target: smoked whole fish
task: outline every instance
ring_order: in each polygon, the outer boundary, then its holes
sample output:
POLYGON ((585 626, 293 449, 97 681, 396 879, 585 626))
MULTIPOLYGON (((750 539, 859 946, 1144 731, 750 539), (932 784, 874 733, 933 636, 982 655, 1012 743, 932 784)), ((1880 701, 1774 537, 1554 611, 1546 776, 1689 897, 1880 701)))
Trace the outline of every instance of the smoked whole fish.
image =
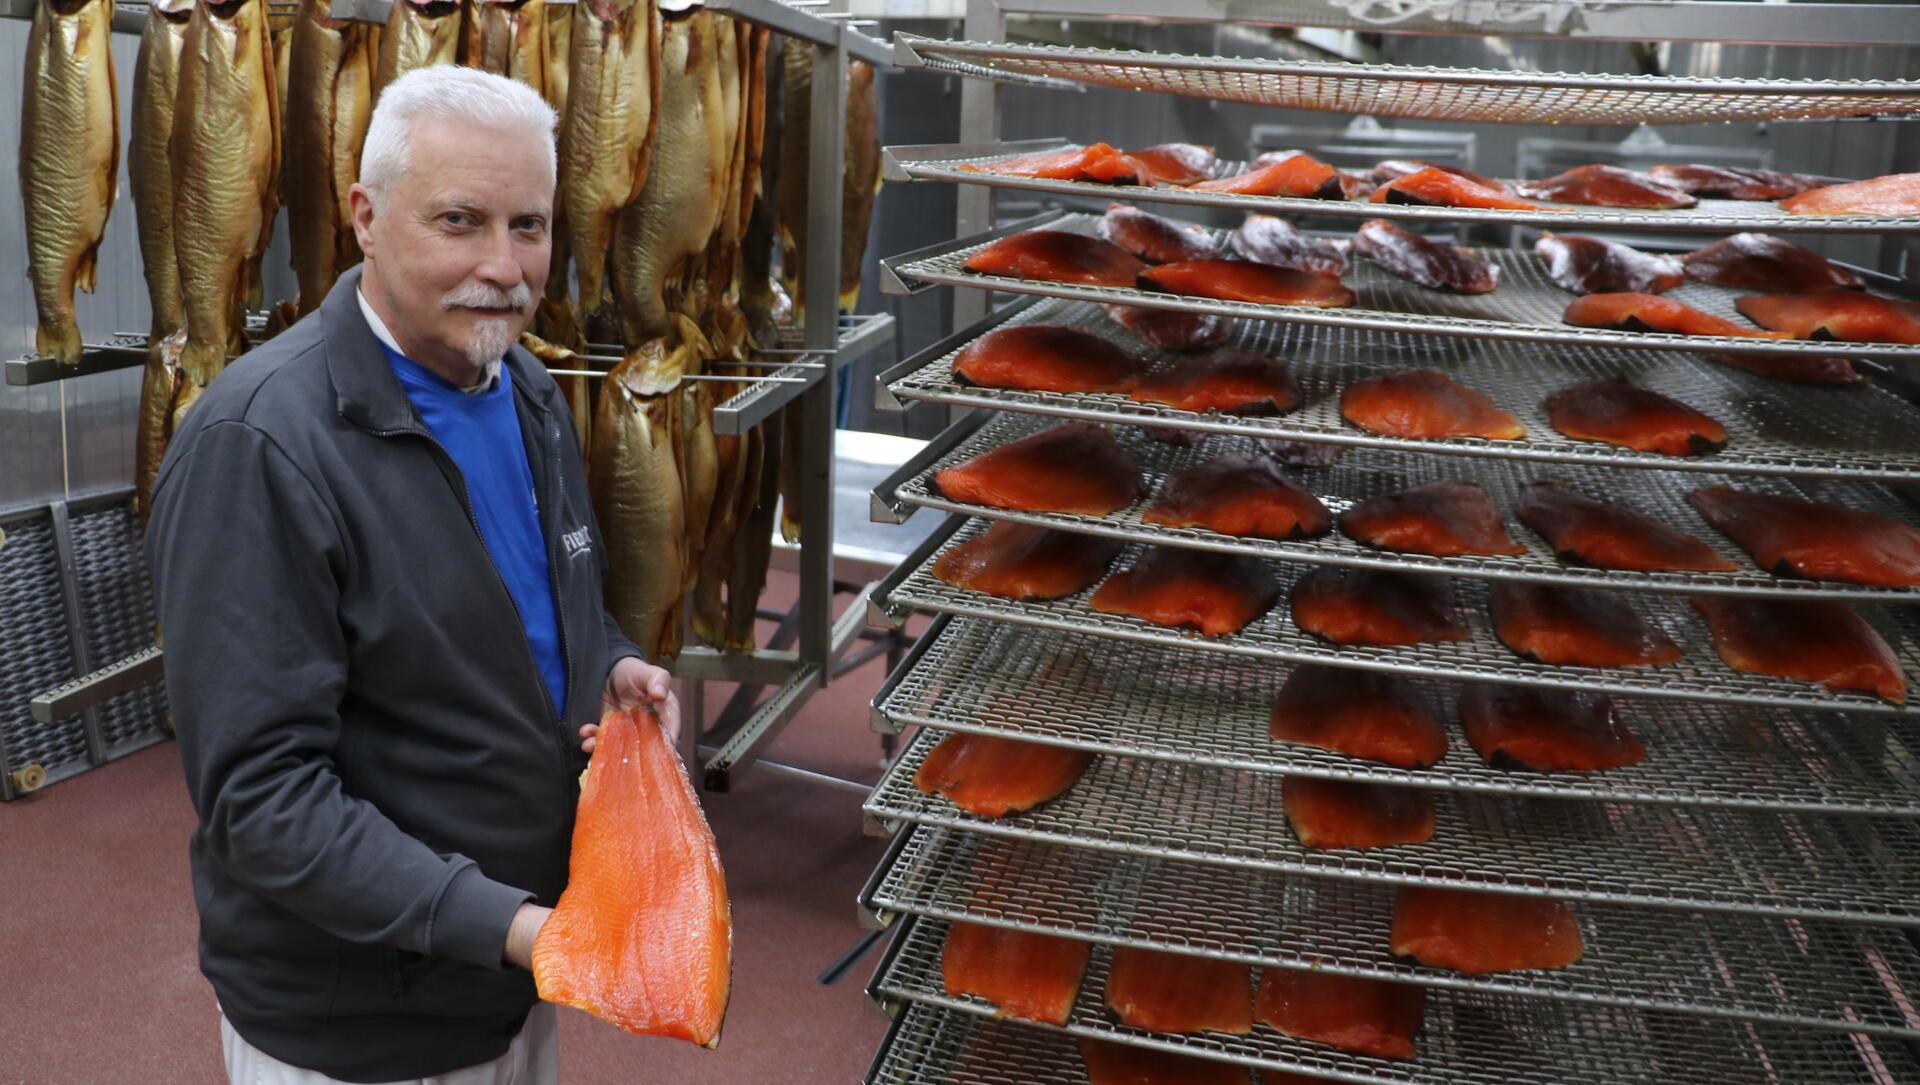
POLYGON ((377 44, 373 26, 331 17, 331 0, 305 0, 294 27, 290 47, 289 112, 283 119, 285 157, 283 193, 288 213, 292 264, 299 286, 299 310, 302 316, 317 309, 341 272, 361 261, 347 193, 358 179, 361 153, 371 115, 377 44))
POLYGON ((584 321, 600 309, 606 290, 609 258, 621 212, 638 198, 649 177, 655 140, 661 75, 661 26, 654 0, 591 0, 575 6, 567 69, 568 107, 559 132, 557 203, 564 208, 569 248, 578 277, 580 318, 584 321))
POLYGON ((376 101, 381 90, 400 76, 419 67, 456 63, 462 39, 462 9, 458 0, 395 0, 379 42, 373 90, 376 101))
POLYGON ((881 151, 875 70, 864 61, 852 60, 848 65, 843 156, 840 275, 838 302, 841 310, 852 311, 857 303, 873 210, 881 183, 881 151))
POLYGON ((548 23, 545 0, 468 0, 462 64, 511 78, 530 86, 546 98, 548 52, 545 39, 548 23))

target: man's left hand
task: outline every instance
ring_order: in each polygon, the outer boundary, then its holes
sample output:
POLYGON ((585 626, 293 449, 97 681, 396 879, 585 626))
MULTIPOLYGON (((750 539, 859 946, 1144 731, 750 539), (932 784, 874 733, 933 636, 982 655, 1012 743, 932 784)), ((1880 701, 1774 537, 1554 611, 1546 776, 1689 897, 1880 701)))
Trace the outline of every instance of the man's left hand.
MULTIPOLYGON (((652 705, 670 743, 677 748, 680 728, 679 705, 671 690, 671 675, 665 669, 630 656, 617 661, 609 674, 602 700, 602 713, 652 705)), ((596 723, 581 727, 582 749, 589 753, 593 752, 599 728, 596 723)))

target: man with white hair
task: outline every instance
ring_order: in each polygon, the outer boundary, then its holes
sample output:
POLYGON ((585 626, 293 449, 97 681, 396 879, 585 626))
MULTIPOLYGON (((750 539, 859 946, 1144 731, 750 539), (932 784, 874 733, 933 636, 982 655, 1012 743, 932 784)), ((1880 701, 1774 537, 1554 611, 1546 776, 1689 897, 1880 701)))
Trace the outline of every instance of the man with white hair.
POLYGON ((533 939, 565 884, 579 777, 602 707, 655 702, 670 733, 679 726, 666 672, 645 662, 602 607, 603 553, 568 408, 549 375, 513 341, 530 319, 548 273, 555 174, 554 113, 529 87, 471 69, 435 66, 410 73, 386 87, 372 118, 351 207, 364 264, 344 274, 317 311, 222 373, 182 422, 158 475, 147 548, 165 640, 168 698, 198 822, 190 844, 203 969, 219 1000, 226 1071, 236 1084, 427 1081, 477 1085, 530 1085, 557 1081, 557 1026, 528 973, 533 939))

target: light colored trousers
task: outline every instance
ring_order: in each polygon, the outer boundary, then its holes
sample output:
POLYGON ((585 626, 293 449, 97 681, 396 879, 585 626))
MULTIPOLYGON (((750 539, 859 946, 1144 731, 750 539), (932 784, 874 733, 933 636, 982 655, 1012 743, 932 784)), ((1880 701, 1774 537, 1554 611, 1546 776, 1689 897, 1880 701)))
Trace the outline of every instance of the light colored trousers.
MULTIPOLYGON (((535 1006, 507 1052, 495 1060, 433 1077, 411 1079, 391 1085, 559 1085, 559 1038, 555 1006, 542 1001, 535 1006)), ((221 1014, 221 1034, 226 1073, 232 1085, 339 1085, 337 1079, 284 1063, 250 1045, 221 1014)))

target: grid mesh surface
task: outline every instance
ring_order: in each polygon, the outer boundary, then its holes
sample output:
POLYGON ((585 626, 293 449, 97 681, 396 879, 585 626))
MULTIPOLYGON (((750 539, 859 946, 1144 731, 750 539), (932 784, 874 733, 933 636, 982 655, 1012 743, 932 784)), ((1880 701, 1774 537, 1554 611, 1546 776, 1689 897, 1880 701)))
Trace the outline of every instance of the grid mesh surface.
POLYGON ((941 734, 919 733, 865 803, 876 817, 1128 854, 1224 864, 1291 874, 1401 884, 1429 884, 1663 908, 1734 912, 1920 926, 1920 825, 1904 820, 1874 820, 1442 794, 1435 796, 1436 827, 1427 843, 1362 850, 1315 850, 1300 845, 1285 822, 1278 776, 1112 756, 1096 760, 1066 794, 1023 814, 997 819, 973 815, 914 786, 914 774, 941 734))
POLYGON ((886 910, 1238 961, 1253 965, 1301 968, 1471 991, 1907 1036, 1920 1032, 1920 1020, 1902 1010, 1920 982, 1920 951, 1899 931, 1806 921, 1673 914, 1589 904, 1578 909, 1585 955, 1571 967, 1477 976, 1402 961, 1388 951, 1394 893, 1375 887, 1068 849, 938 829, 916 828, 873 895, 872 903, 886 910))
MULTIPOLYGON (((1156 501, 1168 474, 1230 453, 1266 458, 1250 438, 1228 435, 1210 436, 1199 445, 1182 448, 1152 439, 1135 426, 1114 427, 1111 433, 1145 471, 1148 495, 1117 513, 1101 516, 1011 511, 949 499, 933 485, 932 473, 1057 424, 1051 419, 1013 413, 992 421, 929 469, 897 490, 898 497, 912 504, 1123 539, 1314 563, 1385 568, 1644 591, 1826 597, 1847 600, 1920 601, 1920 590, 1777 577, 1758 569, 1746 553, 1708 525, 1686 501, 1692 489, 1735 482, 1730 477, 1659 471, 1627 471, 1493 461, 1462 472, 1460 465, 1431 457, 1369 449, 1351 451, 1331 468, 1290 471, 1294 483, 1315 494, 1337 517, 1359 501, 1434 482, 1459 480, 1464 474, 1488 493, 1507 521, 1510 537, 1529 548, 1524 555, 1433 557, 1364 547, 1336 529, 1321 538, 1280 541, 1230 536, 1199 528, 1174 528, 1145 523, 1141 515, 1156 501), (1717 573, 1633 572, 1575 566, 1561 562, 1539 536, 1521 526, 1512 514, 1527 483, 1546 478, 1566 482, 1586 494, 1612 501, 1702 540, 1745 571, 1717 573)), ((1913 517, 1909 507, 1879 486, 1829 481, 1791 482, 1743 477, 1737 483, 1745 489, 1836 504, 1905 522, 1913 517)))
MULTIPOLYGON (((1569 326, 1561 318, 1573 296, 1548 280, 1543 262, 1530 252, 1491 248, 1471 250, 1501 268, 1499 290, 1471 297, 1430 290, 1405 281, 1365 259, 1353 261, 1344 280, 1357 296, 1352 308, 1334 309, 1222 301, 1131 287, 1094 286, 979 274, 965 270, 966 259, 992 242, 981 242, 953 252, 890 265, 899 277, 928 283, 1303 324, 1412 332, 1426 335, 1501 339, 1520 343, 1611 346, 1667 351, 1725 351, 1799 357, 1878 357, 1920 360, 1920 345, 1660 334, 1569 326)), ((1706 312, 1750 326, 1733 305, 1745 292, 1689 281, 1662 295, 1706 312)), ((1094 235, 1101 216, 1083 213, 1066 213, 1037 227, 1094 235)))
MULTIPOLYGON (((1269 709, 1290 668, 1228 655, 1157 648, 959 618, 918 650, 922 653, 875 705, 895 723, 1003 735, 1101 752, 1242 770, 1499 794, 1820 813, 1920 816, 1920 735, 1910 723, 1670 700, 1621 701, 1620 716, 1649 750, 1641 764, 1599 772, 1530 772, 1489 767, 1453 730, 1447 755, 1431 769, 1404 769, 1268 737, 1269 709)), ((1420 692, 1442 720, 1454 721, 1455 684, 1419 681, 1420 692)))
MULTIPOLYGON (((1101 421, 1153 424, 1185 429, 1481 457, 1777 475, 1844 475, 1865 478, 1920 479, 1920 449, 1913 406, 1876 387, 1828 388, 1785 384, 1688 356, 1583 346, 1544 351, 1516 344, 1238 319, 1233 345, 1287 360, 1306 397, 1303 406, 1291 414, 1269 417, 1204 414, 1130 401, 1120 394, 1069 394, 980 388, 956 383, 951 366, 961 347, 888 385, 901 398, 1101 421), (1541 404, 1553 392, 1588 379, 1617 376, 1695 406, 1724 423, 1732 437, 1727 448, 1709 457, 1675 458, 1564 438, 1551 428, 1541 404), (1337 390, 1356 381, 1408 368, 1438 368, 1487 394, 1527 425, 1528 437, 1507 443, 1471 438, 1420 440, 1373 436, 1349 425, 1339 415, 1337 390)), ((1044 298, 1002 325, 1064 324, 1101 336, 1164 369, 1178 366, 1184 356, 1153 350, 1089 302, 1044 298)))
MULTIPOLYGON (((1234 194, 1173 186, 1124 186, 1024 177, 961 169, 962 165, 985 166, 1005 156, 946 157, 937 150, 921 158, 894 157, 895 165, 914 179, 1020 189, 1098 200, 1124 199, 1176 205, 1217 207, 1254 213, 1434 222, 1465 222, 1539 226, 1551 229, 1603 229, 1670 232, 1732 233, 1741 231, 1876 234, 1920 232, 1920 217, 1865 215, 1807 215, 1787 213, 1770 201, 1702 200, 1692 208, 1664 210, 1632 210, 1535 201, 1556 208, 1545 211, 1502 210, 1234 194)), ((1246 162, 1219 162, 1212 172, 1215 177, 1233 176, 1253 168, 1246 162)))
MULTIPOLYGON (((1304 567, 1289 563, 1270 566, 1280 586, 1280 602, 1238 633, 1218 638, 1160 626, 1129 615, 1100 613, 1088 604, 1098 584, 1066 598, 1045 602, 1013 601, 953 586, 931 575, 938 553, 907 574, 885 599, 889 606, 974 616, 1063 631, 1297 662, 1317 662, 1439 677, 1585 689, 1624 694, 1920 716, 1920 701, 1896 706, 1867 693, 1830 691, 1818 685, 1732 670, 1719 660, 1703 623, 1681 599, 1643 594, 1624 597, 1639 615, 1670 637, 1683 651, 1683 659, 1667 665, 1609 668, 1541 664, 1514 654, 1494 636, 1486 607, 1486 583, 1472 579, 1453 582, 1455 611, 1469 630, 1468 640, 1397 647, 1335 645, 1299 629, 1291 620, 1288 599, 1304 567)), ((1861 607, 1857 611, 1880 631, 1899 659, 1911 687, 1920 673, 1920 636, 1909 608, 1861 607)), ((969 520, 940 551, 983 533, 990 521, 969 520)), ((1124 548, 1109 572, 1129 568, 1143 552, 1137 545, 1124 548)))
POLYGON ((1853 116, 1920 111, 1920 84, 1910 81, 1709 79, 1612 74, 1535 73, 1473 69, 1188 56, 1128 50, 954 41, 899 35, 927 69, 985 76, 1010 74, 1261 105, 1391 117, 1474 122, 1578 124, 1647 124, 1853 116))
MULTIPOLYGON (((71 523, 77 585, 90 662, 95 669, 109 666, 153 644, 155 619, 150 586, 140 548, 138 528, 129 501, 118 501, 73 513, 71 523)), ((146 744, 165 735, 166 702, 164 684, 155 681, 102 702, 97 711, 104 744, 109 754, 146 744)))
POLYGON ((0 656, 0 744, 5 747, 0 772, 10 773, 32 763, 40 764, 51 778, 66 774, 62 771, 89 763, 84 725, 79 717, 46 725, 33 722, 29 709, 30 698, 73 678, 75 671, 60 582, 59 564, 50 516, 43 512, 0 522, 0 656))
MULTIPOLYGON (((1583 1008, 1575 1012, 1548 1002, 1466 992, 1433 992, 1427 1000, 1424 1027, 1416 1038, 1417 1056, 1411 1060, 1391 1060, 1345 1053, 1330 1047, 1290 1038, 1263 1024, 1244 1037, 1212 1032, 1178 1035, 1145 1032, 1117 1023, 1103 1008, 1108 953, 1095 949, 1071 1016, 1064 1029, 1023 1022, 975 1026, 983 1032, 1020 1029, 1070 1051, 1076 1035, 1224 1060, 1246 1066, 1297 1071, 1355 1081, 1528 1085, 1593 1085, 1646 1082, 1797 1083, 1873 1081, 1860 1053, 1883 1045, 1844 1036, 1623 1009, 1583 1008)), ((946 925, 920 920, 906 934, 874 988, 881 996, 986 1017, 994 1008, 977 998, 945 994, 938 963, 946 925)), ((1056 1061, 1067 1076, 1040 1080, 1080 1080, 1067 1069, 1078 1059, 1068 1053, 1056 1061)), ((1041 1065, 1037 1060, 1014 1060, 1021 1072, 1041 1065)), ((1888 1055, 1903 1071, 1909 1061, 1896 1052, 1888 1055)), ((985 1079, 1009 1082, 1006 1075, 985 1079)))

